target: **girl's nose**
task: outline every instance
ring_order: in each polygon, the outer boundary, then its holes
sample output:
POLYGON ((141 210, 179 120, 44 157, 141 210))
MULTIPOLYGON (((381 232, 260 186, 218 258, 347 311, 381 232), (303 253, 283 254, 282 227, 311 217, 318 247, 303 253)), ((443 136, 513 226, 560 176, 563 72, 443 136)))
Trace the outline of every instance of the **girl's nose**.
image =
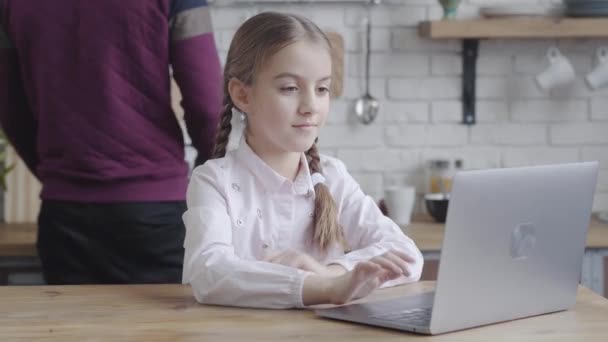
POLYGON ((314 114, 317 112, 318 108, 318 102, 316 97, 314 91, 310 92, 310 91, 303 94, 302 95, 300 101, 299 112, 302 114, 314 114))

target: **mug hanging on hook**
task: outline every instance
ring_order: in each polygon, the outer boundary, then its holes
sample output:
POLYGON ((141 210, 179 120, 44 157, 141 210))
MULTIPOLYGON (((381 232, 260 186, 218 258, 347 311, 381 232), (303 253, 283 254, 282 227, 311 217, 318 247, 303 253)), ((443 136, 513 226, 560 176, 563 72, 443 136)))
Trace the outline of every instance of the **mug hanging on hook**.
POLYGON ((587 85, 591 90, 595 90, 602 87, 608 85, 608 47, 601 47, 597 49, 596 58, 597 63, 595 67, 585 78, 587 85))
POLYGON ((547 52, 547 58, 550 65, 538 75, 535 77, 536 83, 541 90, 547 91, 555 87, 566 85, 574 80, 576 75, 573 67, 570 61, 563 55, 561 53, 557 47, 550 47, 547 52))

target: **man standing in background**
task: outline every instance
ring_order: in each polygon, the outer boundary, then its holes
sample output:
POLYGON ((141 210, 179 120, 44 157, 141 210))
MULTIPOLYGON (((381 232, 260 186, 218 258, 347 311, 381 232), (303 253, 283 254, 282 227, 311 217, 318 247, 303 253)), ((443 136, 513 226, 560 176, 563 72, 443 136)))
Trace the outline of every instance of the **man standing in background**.
POLYGON ((42 205, 38 220, 39 229, 37 247, 46 281, 50 284, 116 283, 180 283, 182 272, 184 228, 181 216, 184 211, 188 167, 184 159, 184 146, 182 132, 171 107, 169 65, 182 94, 185 121, 193 145, 198 151, 197 165, 210 158, 221 109, 221 67, 213 36, 209 10, 205 0, 105 1, 73 0, 50 1, 30 0, 0 0, 0 123, 11 143, 32 172, 42 183, 42 205))

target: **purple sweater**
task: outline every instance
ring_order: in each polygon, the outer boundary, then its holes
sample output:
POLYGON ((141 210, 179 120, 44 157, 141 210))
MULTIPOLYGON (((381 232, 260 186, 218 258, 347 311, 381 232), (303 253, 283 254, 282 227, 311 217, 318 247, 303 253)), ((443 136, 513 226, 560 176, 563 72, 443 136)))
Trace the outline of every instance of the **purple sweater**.
POLYGON ((43 183, 41 198, 88 202, 185 200, 188 167, 184 160, 183 136, 171 106, 169 65, 182 94, 186 125, 194 146, 199 153, 198 164, 210 157, 221 108, 222 76, 206 0, 71 0, 51 1, 29 0, 0 0, 0 122, 9 140, 30 169, 43 183))

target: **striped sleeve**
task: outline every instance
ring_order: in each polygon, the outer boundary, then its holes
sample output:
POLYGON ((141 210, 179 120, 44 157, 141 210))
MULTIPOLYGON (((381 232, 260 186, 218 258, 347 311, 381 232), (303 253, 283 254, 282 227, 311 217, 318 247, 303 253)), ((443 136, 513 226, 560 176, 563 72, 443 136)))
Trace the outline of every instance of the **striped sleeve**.
POLYGON ((205 0, 173 0, 171 7, 170 16, 171 40, 174 41, 190 38, 213 32, 212 23, 209 8, 205 0))
POLYGON ((181 105, 184 110, 184 118, 187 130, 192 142, 198 153, 196 165, 203 164, 211 155, 219 121, 222 102, 222 75, 221 66, 213 32, 209 8, 205 0, 173 0, 170 7, 169 22, 171 49, 170 57, 173 75, 182 95, 181 105))

